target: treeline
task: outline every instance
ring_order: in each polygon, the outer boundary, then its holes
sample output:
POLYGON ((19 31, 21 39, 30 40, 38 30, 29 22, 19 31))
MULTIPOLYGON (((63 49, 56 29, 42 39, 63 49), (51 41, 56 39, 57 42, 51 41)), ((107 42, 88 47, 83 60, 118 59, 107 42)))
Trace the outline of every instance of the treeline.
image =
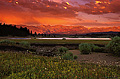
POLYGON ((0 36, 27 36, 32 34, 28 31, 30 30, 25 27, 24 29, 23 27, 17 28, 16 25, 12 26, 13 25, 8 25, 4 23, 5 24, 0 23, 0 36))
POLYGON ((111 32, 98 32, 86 34, 86 36, 97 37, 111 37, 120 36, 120 32, 115 32, 109 31, 111 32))

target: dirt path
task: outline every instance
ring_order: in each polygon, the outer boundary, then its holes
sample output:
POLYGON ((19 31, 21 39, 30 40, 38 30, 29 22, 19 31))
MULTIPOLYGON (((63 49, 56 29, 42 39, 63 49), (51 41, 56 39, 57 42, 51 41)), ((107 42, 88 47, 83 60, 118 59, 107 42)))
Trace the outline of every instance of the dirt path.
POLYGON ((74 54, 72 55, 77 55, 78 57, 77 61, 81 62, 90 63, 98 64, 105 65, 115 65, 120 66, 120 57, 114 57, 113 55, 112 57, 110 53, 94 53, 87 55, 80 55, 80 51, 78 50, 69 50, 74 54))

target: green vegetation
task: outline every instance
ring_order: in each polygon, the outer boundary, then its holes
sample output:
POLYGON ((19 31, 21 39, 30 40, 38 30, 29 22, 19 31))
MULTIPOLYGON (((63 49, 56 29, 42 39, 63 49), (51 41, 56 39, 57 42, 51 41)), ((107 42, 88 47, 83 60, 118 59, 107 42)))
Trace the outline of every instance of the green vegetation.
MULTIPOLYGON (((80 44, 79 46, 81 45, 81 48, 79 47, 79 49, 81 49, 83 52, 84 50, 87 51, 87 49, 86 46, 89 47, 89 50, 91 50, 91 52, 105 52, 105 47, 100 47, 93 44, 89 44, 89 43, 82 43, 82 44, 80 44), (83 44, 85 44, 84 46, 83 44), (87 45, 85 46, 85 45, 87 45)), ((90 52, 88 53, 89 54, 90 52)), ((84 53, 83 54, 84 54, 84 53)))
POLYGON ((15 45, 16 43, 16 42, 8 40, 2 40, 1 42, 0 40, 0 45, 15 45))
POLYGON ((62 59, 67 60, 73 60, 73 54, 70 52, 68 52, 62 55, 62 59))
POLYGON ((90 47, 92 52, 105 52, 105 48, 104 47, 100 47, 93 44, 89 44, 90 47))
POLYGON ((97 47, 93 44, 86 43, 90 46, 90 48, 93 53, 95 47, 97 47))
POLYGON ((19 49, 19 51, 26 50, 35 51, 36 51, 36 49, 31 47, 30 45, 31 44, 26 41, 23 41, 19 42, 19 43, 14 41, 8 40, 1 40, 0 42, 0 46, 3 47, 3 50, 6 49, 7 46, 11 51, 11 49, 18 50, 19 49), (18 49, 16 49, 17 47, 18 49), (13 49, 13 47, 14 47, 14 48, 13 49), (21 49, 22 50, 20 50, 20 49, 21 49))
POLYGON ((68 52, 69 55, 73 57, 73 53, 72 52, 68 52))
MULTIPOLYGON (((106 45, 110 42, 109 41, 101 40, 97 41, 99 40, 51 40, 37 39, 9 39, 9 40, 17 42, 26 41, 30 43, 34 43, 47 44, 77 44, 84 43, 97 44, 106 45)), ((5 39, 0 39, 0 41, 3 40, 5 39)))
POLYGON ((117 36, 113 38, 112 39, 108 44, 107 46, 106 44, 106 47, 107 51, 113 53, 115 55, 116 55, 120 56, 120 37, 117 37, 117 36))
MULTIPOLYGON (((38 53, 36 52, 28 51, 29 53, 26 52, 24 55, 23 52, 13 52, 15 53, 8 51, 10 52, 6 51, 7 52, 0 51, 0 78, 2 79, 6 78, 4 79, 24 79, 22 78, 29 79, 51 79, 65 79, 69 78, 78 79, 95 79, 116 78, 120 79, 120 67, 118 66, 104 66, 92 64, 83 63, 79 63, 79 62, 75 60, 79 57, 75 56, 77 55, 73 56, 73 53, 69 52, 67 47, 62 47, 58 49, 57 50, 59 55, 56 57, 47 57, 36 55, 34 55, 38 53)), ((0 45, 11 45, 24 47, 29 48, 31 43, 50 44, 80 44, 79 47, 80 50, 82 54, 88 54, 92 52, 100 52, 105 50, 105 48, 94 45, 95 44, 99 44, 106 45, 106 49, 110 52, 117 55, 120 55, 120 37, 114 37, 107 46, 107 44, 110 41, 106 41, 80 40, 39 40, 35 39, 27 40, 1 40, 0 38, 0 45)))
POLYGON ((75 60, 78 58, 76 54, 74 57, 75 60))
POLYGON ((33 38, 36 39, 36 37, 33 38))
POLYGON ((79 45, 79 49, 82 55, 83 54, 90 54, 92 52, 105 52, 105 47, 100 47, 93 44, 86 43, 82 43, 79 45))
POLYGON ((105 52, 105 48, 104 47, 100 47, 96 46, 93 48, 93 52, 105 52))
POLYGON ((65 47, 61 47, 57 50, 61 53, 66 53, 68 50, 69 49, 65 47))
POLYGON ((59 57, 60 55, 62 59, 69 60, 73 60, 73 53, 67 50, 69 49, 65 47, 61 47, 58 49, 59 55, 59 57))
POLYGON ((26 41, 21 41, 19 44, 22 46, 26 47, 30 47, 30 43, 29 43, 26 41))
POLYGON ((80 49, 81 54, 90 54, 91 52, 91 48, 89 44, 85 43, 81 43, 79 46, 79 51, 80 49))
POLYGON ((26 41, 22 41, 17 44, 15 41, 7 40, 2 40, 1 42, 0 40, 0 45, 5 45, 16 46, 27 47, 27 48, 30 47, 30 43, 26 41))
POLYGON ((62 40, 66 40, 66 38, 62 38, 62 40))
POLYGON ((4 52, 0 51, 0 76, 1 78, 10 79, 24 79, 22 78, 31 79, 29 78, 36 79, 49 79, 47 78, 56 79, 65 79, 69 78, 76 79, 97 79, 116 78, 120 79, 120 67, 112 66, 103 66, 99 65, 89 64, 80 63, 74 60, 74 61, 69 60, 65 60, 56 58, 48 57, 38 56, 30 54, 24 54, 21 52, 14 52, 16 53, 8 52, 4 52))

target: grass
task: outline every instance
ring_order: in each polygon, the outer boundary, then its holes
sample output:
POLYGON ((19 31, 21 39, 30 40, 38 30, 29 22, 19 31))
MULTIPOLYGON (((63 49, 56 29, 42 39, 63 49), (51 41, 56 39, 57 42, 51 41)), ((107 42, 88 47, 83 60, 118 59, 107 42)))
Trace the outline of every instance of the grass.
MULTIPOLYGON (((109 41, 101 40, 47 40, 41 39, 43 40, 39 39, 29 39, 31 40, 27 39, 21 39, 23 40, 19 39, 9 39, 9 40, 17 42, 26 41, 30 43, 34 43, 47 44, 74 44, 87 43, 98 44, 105 45, 109 43, 109 41)), ((4 39, 0 39, 0 41, 2 40, 6 40, 4 39)))
POLYGON ((112 66, 104 66, 92 64, 88 64, 82 63, 81 64, 74 60, 75 61, 65 60, 53 57, 46 57, 40 56, 29 54, 24 54, 21 52, 14 52, 5 51, 7 52, 0 51, 0 76, 1 78, 10 79, 24 79, 22 78, 28 79, 32 78, 33 79, 52 79, 85 79, 107 79, 120 78, 120 67, 112 66))

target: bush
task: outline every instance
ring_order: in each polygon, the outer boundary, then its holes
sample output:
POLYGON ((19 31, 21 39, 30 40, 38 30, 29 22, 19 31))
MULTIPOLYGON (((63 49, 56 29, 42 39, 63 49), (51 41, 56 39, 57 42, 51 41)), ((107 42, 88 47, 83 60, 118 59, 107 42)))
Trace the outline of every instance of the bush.
POLYGON ((80 49, 81 54, 90 54, 91 52, 91 48, 89 44, 85 43, 81 43, 79 46, 79 51, 80 49))
POLYGON ((62 53, 66 53, 68 50, 69 49, 65 47, 61 47, 57 50, 62 53))
POLYGON ((105 52, 104 49, 105 51, 104 47, 100 47, 93 44, 89 44, 90 48, 91 48, 91 52, 105 52))
POLYGON ((66 38, 62 38, 62 40, 66 40, 66 38))
POLYGON ((94 52, 94 47, 97 47, 93 44, 88 44, 90 47, 92 52, 93 50, 94 52))
POLYGON ((73 53, 71 52, 69 52, 69 55, 73 57, 73 53))
POLYGON ((57 49, 58 51, 56 53, 57 56, 61 56, 67 52, 68 50, 69 49, 65 47, 61 47, 57 49))
POLYGON ((30 43, 26 42, 27 41, 23 41, 19 43, 20 45, 26 47, 30 47, 30 43))
POLYGON ((2 40, 1 42, 0 40, 0 44, 8 44, 6 45, 10 44, 11 45, 12 43, 12 45, 17 43, 16 42, 8 40, 2 40))
POLYGON ((73 55, 72 57, 70 53, 64 53, 66 54, 62 55, 62 59, 67 60, 73 60, 73 55))
POLYGON ((104 47, 100 47, 96 46, 93 48, 93 52, 105 52, 104 49, 105 51, 104 47))
MULTIPOLYGON (((89 50, 90 52, 105 52, 105 48, 104 47, 100 47, 93 44, 82 43, 85 44, 85 45, 82 45, 82 47, 81 50, 83 50, 83 51, 85 50, 85 51, 88 51, 89 50), (85 45, 87 45, 85 46, 85 45), (88 46, 86 47, 86 46, 88 46), (89 48, 87 49, 87 48, 89 48), (91 50, 91 51, 90 50, 91 50)), ((82 54, 85 54, 85 53, 82 53, 82 54)), ((86 53, 86 54, 89 54, 89 53, 86 53)), ((79 47, 80 50, 80 47, 79 47)))
POLYGON ((75 59, 79 58, 75 55, 74 58, 75 59))
POLYGON ((106 51, 107 51, 116 55, 120 56, 120 37, 117 37, 117 36, 113 38, 112 39, 106 46, 106 51))

